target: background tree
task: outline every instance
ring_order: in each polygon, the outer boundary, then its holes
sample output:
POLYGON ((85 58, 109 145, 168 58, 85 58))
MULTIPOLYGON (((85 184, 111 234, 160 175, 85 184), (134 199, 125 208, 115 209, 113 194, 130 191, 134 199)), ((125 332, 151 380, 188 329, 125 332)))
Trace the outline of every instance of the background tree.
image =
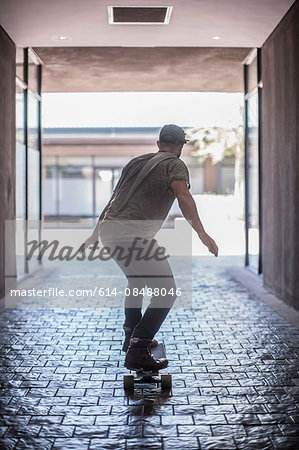
POLYGON ((234 196, 242 195, 244 187, 244 176, 242 168, 242 164, 244 156, 244 147, 243 126, 239 125, 240 126, 229 128, 214 127, 204 128, 196 128, 188 129, 187 132, 190 141, 196 149, 191 155, 206 159, 207 158, 211 158, 212 163, 215 164, 227 157, 234 157, 234 177, 235 175, 234 192, 234 196))

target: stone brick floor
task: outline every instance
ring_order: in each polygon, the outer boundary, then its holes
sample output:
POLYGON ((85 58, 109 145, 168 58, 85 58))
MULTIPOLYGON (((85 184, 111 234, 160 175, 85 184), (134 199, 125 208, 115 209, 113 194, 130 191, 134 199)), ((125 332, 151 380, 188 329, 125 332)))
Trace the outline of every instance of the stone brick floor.
MULTIPOLYGON (((230 278, 225 268, 230 261, 206 257, 193 259, 193 309, 173 309, 157 337, 165 342, 169 361, 168 371, 173 377, 173 388, 171 392, 164 392, 154 386, 138 386, 133 393, 125 393, 122 386, 122 378, 125 373, 121 349, 123 315, 120 308, 102 309, 75 308, 71 309, 14 309, 4 311, 0 316, 1 335, 0 348, 1 365, 0 372, 1 392, 0 447, 4 449, 22 448, 37 449, 164 449, 299 449, 299 398, 298 331, 286 322, 268 306, 230 278)), ((69 282, 58 277, 59 287, 69 282)))

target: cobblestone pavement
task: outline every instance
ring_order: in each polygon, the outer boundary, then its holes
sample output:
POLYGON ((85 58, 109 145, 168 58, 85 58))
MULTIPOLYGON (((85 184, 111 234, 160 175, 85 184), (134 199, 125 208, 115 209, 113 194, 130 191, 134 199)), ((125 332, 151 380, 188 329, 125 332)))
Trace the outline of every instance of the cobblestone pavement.
MULTIPOLYGON (((139 385, 132 394, 124 394, 122 378, 125 373, 121 349, 123 313, 120 308, 100 309, 20 309, 6 310, 0 315, 1 335, 0 349, 1 355, 1 411, 0 424, 1 448, 58 449, 181 449, 299 449, 299 412, 298 331, 226 274, 225 258, 194 258, 193 289, 194 309, 172 309, 157 338, 165 342, 169 361, 168 371, 173 377, 173 388, 170 393, 153 386, 139 385)), ((61 278, 60 287, 71 281, 61 278)))

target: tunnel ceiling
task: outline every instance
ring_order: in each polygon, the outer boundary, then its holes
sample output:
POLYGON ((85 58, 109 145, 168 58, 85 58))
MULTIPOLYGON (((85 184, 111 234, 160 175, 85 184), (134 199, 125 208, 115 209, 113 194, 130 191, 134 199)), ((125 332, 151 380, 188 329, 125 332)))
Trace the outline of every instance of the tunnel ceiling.
POLYGON ((27 47, 66 46, 75 47, 79 46, 112 47, 120 46, 129 47, 214 47, 257 47, 261 46, 294 2, 294 0, 172 0, 168 3, 163 0, 113 0, 0 0, 0 23, 12 39, 18 46, 27 47), (109 24, 109 10, 111 6, 159 7, 172 6, 172 11, 168 25, 139 25, 109 24), (66 39, 61 42, 58 38, 63 35, 66 39))
MULTIPOLYGON (((102 91, 210 91, 234 92, 243 90, 241 62, 251 48, 261 46, 294 2, 293 0, 173 0, 166 6, 164 0, 151 1, 145 0, 132 1, 120 0, 114 2, 107 0, 53 0, 49 1, 31 0, 0 0, 0 23, 18 47, 34 47, 44 61, 43 92, 102 91), (142 8, 170 6, 169 24, 129 24, 111 23, 110 11, 112 6, 125 7, 139 7, 138 20, 144 20, 142 8)), ((131 17, 122 18, 130 21, 131 17)))
POLYGON ((214 92, 243 92, 243 79, 242 62, 251 48, 203 48, 167 47, 151 48, 93 47, 65 47, 61 48, 53 47, 36 47, 35 50, 43 62, 43 92, 122 92, 145 91, 186 92, 191 91, 214 92))

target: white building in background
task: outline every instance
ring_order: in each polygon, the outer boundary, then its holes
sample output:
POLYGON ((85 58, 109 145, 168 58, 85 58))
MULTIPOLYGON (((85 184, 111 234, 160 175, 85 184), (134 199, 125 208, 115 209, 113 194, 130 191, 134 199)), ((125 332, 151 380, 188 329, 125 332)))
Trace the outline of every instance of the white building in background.
MULTIPOLYGON (((123 166, 132 158, 140 154, 158 151, 155 143, 158 139, 159 127, 133 127, 110 128, 44 128, 43 134, 43 213, 45 220, 57 218, 78 217, 97 217, 108 201, 120 175, 123 166)), ((192 194, 232 194, 234 187, 234 159, 228 159, 214 166, 209 159, 204 160, 198 157, 192 156, 194 148, 192 144, 186 144, 183 151, 182 158, 189 168, 192 194)), ((170 216, 180 215, 179 208, 175 204, 170 212, 170 216)))

